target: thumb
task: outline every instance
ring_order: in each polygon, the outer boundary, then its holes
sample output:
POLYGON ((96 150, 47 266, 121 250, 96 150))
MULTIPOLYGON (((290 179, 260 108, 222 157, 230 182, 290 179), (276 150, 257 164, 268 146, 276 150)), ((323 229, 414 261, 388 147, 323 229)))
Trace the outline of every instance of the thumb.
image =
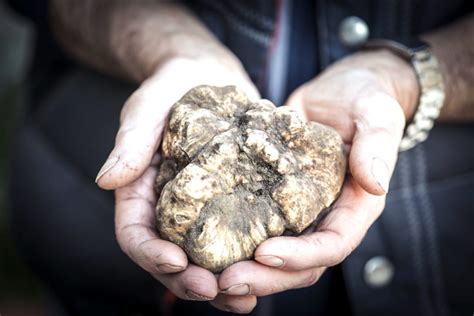
POLYGON ((354 122, 356 127, 349 158, 349 167, 352 174, 357 183, 369 193, 377 195, 382 195, 388 193, 389 182, 397 159, 398 151, 398 147, 402 136, 405 123, 405 119, 402 108, 394 99, 387 95, 378 95, 361 99, 356 101, 354 113, 354 122))
POLYGON ((120 127, 116 136, 115 145, 109 156, 96 177, 96 182, 102 189, 116 189, 132 182, 142 175, 151 162, 153 156, 157 149, 160 142, 168 111, 171 106, 176 100, 167 100, 166 93, 160 93, 161 89, 154 84, 145 81, 140 88, 133 93, 126 102, 121 112, 120 127))

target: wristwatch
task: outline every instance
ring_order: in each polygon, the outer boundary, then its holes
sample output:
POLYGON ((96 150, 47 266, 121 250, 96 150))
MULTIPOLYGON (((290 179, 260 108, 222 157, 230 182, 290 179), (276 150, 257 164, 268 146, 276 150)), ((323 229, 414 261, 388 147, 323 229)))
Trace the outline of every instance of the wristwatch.
POLYGON ((437 59, 431 52, 431 47, 426 43, 417 39, 413 39, 402 41, 383 39, 374 39, 369 41, 364 45, 363 49, 388 49, 393 53, 411 63, 417 76, 420 89, 420 94, 417 109, 412 120, 405 129, 404 135, 399 146, 399 151, 403 151, 408 150, 427 139, 430 131, 433 127, 434 121, 439 115, 445 99, 445 88, 437 59))

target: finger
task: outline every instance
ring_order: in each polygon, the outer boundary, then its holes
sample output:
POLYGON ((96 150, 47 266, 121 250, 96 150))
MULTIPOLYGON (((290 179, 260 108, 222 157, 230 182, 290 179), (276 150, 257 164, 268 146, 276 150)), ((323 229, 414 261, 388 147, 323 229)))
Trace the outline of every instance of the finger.
POLYGON ((123 188, 116 190, 116 203, 115 220, 116 236, 119 244, 125 253, 129 255, 132 259, 144 269, 151 273, 168 273, 181 271, 185 269, 187 265, 187 257, 181 248, 170 242, 162 240, 158 237, 155 227, 155 221, 154 208, 157 198, 153 188, 153 184, 156 173, 156 169, 150 166, 143 176, 131 184, 123 188))
POLYGON ((97 175, 96 181, 101 188, 108 189, 114 189, 130 183, 138 178, 150 164, 150 162, 160 142, 162 133, 169 108, 176 100, 169 100, 164 93, 160 95, 159 90, 155 83, 144 82, 140 88, 132 94, 125 104, 122 110, 120 127, 116 137, 115 145, 107 160, 97 175))
POLYGON ((356 129, 349 158, 349 165, 351 173, 356 181, 368 192, 373 194, 380 195, 386 194, 388 190, 390 178, 395 165, 398 153, 398 148, 402 135, 405 122, 403 111, 399 104, 392 98, 386 95, 377 95, 359 99, 354 106, 354 120, 356 129))
POLYGON ((279 269, 266 266, 254 261, 243 261, 235 264, 223 271, 219 278, 219 288, 222 289, 222 293, 228 295, 249 295, 264 296, 284 291, 290 289, 305 287, 312 285, 319 279, 325 268, 315 268, 302 271, 284 271, 279 269))
POLYGON ((326 217, 314 233, 297 237, 279 237, 271 238, 264 242, 256 249, 255 260, 270 266, 278 264, 279 269, 291 271, 298 271, 318 267, 333 266, 344 260, 359 244, 370 226, 382 212, 384 205, 384 197, 369 194, 350 178, 344 186, 342 192, 333 209, 326 217))
POLYGON ((190 300, 211 300, 216 296, 218 291, 216 277, 210 272, 194 265, 188 265, 187 257, 181 248, 170 242, 160 239, 155 228, 155 221, 154 208, 157 198, 153 188, 153 183, 156 176, 156 167, 152 164, 142 176, 130 185, 116 190, 116 235, 120 246, 137 264, 150 273, 165 286, 180 298, 190 300))
POLYGON ((238 314, 246 314, 251 312, 255 308, 257 303, 257 299, 255 295, 237 296, 232 296, 221 294, 219 294, 214 300, 209 303, 218 309, 223 311, 230 312, 238 314))
POLYGON ((285 105, 290 107, 295 111, 297 112, 299 116, 302 120, 307 121, 309 120, 303 101, 303 95, 302 91, 304 90, 304 84, 303 86, 299 88, 294 92, 293 92, 285 103, 285 105))
POLYGON ((158 280, 178 297, 185 300, 208 301, 212 300, 218 295, 218 286, 216 278, 213 273, 195 265, 189 264, 186 270, 178 273, 166 274, 154 274, 154 277, 158 280))

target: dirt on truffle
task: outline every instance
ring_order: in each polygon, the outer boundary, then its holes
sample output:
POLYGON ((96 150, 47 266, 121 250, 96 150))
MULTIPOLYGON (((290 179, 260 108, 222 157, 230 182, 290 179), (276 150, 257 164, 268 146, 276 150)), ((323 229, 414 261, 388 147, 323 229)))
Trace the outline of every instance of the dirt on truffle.
POLYGON ((298 234, 320 217, 322 213, 334 202, 342 186, 346 170, 346 159, 341 138, 333 129, 313 122, 305 123, 288 107, 275 107, 269 100, 249 101, 244 93, 233 86, 220 87, 200 86, 191 90, 171 108, 162 144, 163 160, 156 181, 156 189, 160 196, 156 207, 157 227, 161 237, 177 244, 185 250, 192 262, 214 272, 218 272, 235 262, 251 258, 257 246, 268 238, 281 235, 288 230, 298 234))

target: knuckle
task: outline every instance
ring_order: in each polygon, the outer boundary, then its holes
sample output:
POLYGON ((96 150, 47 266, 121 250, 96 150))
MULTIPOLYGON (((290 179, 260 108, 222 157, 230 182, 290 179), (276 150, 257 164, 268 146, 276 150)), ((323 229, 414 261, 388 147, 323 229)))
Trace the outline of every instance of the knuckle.
POLYGON ((141 230, 146 227, 140 224, 135 224, 131 223, 122 227, 116 227, 116 238, 120 248, 126 254, 136 263, 142 267, 142 268, 151 273, 157 271, 156 265, 154 263, 159 256, 161 256, 161 252, 157 252, 154 246, 152 246, 154 239, 150 236, 145 237, 137 229, 141 230))
MULTIPOLYGON (((327 258, 324 262, 326 262, 330 266, 336 265, 343 261, 352 251, 352 245, 348 245, 345 241, 345 237, 335 231, 330 231, 330 233, 336 235, 335 237, 340 241, 334 242, 336 241, 331 241, 329 245, 327 241, 321 239, 321 236, 316 235, 311 239, 311 243, 315 246, 319 248, 323 248, 328 249, 327 258)), ((311 266, 321 265, 320 261, 315 259, 315 262, 311 263, 311 266)))
POLYGON ((261 296, 265 296, 270 295, 288 290, 293 288, 298 285, 294 283, 296 282, 295 281, 284 279, 277 277, 272 281, 270 282, 261 282, 258 284, 252 284, 250 287, 254 289, 253 291, 255 295, 261 296))
POLYGON ((128 245, 127 244, 121 236, 117 236, 117 240, 119 247, 121 250, 121 251, 130 256, 129 249, 128 245))
MULTIPOLYGON (((121 204, 122 203, 130 202, 136 204, 146 202, 152 210, 155 208, 157 198, 155 192, 148 187, 142 186, 130 186, 123 190, 119 200, 121 204)), ((152 216, 154 215, 148 215, 147 218, 152 216)), ((152 218, 149 220, 153 220, 152 218)))
MULTIPOLYGON (((326 246, 326 245, 322 239, 321 241, 321 236, 318 233, 311 235, 310 238, 304 239, 308 244, 309 248, 308 246, 307 249, 315 249, 316 251, 316 252, 311 251, 314 253, 318 252, 317 251, 317 250, 322 248, 326 246)), ((318 263, 317 260, 316 255, 313 255, 311 259, 310 266, 314 266, 318 263)))
POLYGON ((339 246, 334 248, 334 252, 332 255, 332 259, 330 265, 330 266, 334 266, 344 261, 350 253, 351 252, 348 246, 340 244, 342 245, 339 246))
POLYGON ((184 274, 180 281, 182 287, 185 288, 195 288, 200 286, 200 284, 206 283, 206 280, 203 280, 202 278, 187 274, 184 274))
POLYGON ((119 246, 124 253, 129 254, 130 246, 130 245, 134 244, 135 237, 134 236, 129 234, 127 230, 131 227, 128 225, 121 227, 116 226, 115 231, 116 238, 119 245, 119 246))
POLYGON ((352 241, 351 240, 344 237, 341 237, 340 241, 334 244, 333 251, 331 258, 330 266, 333 266, 338 264, 344 261, 352 252, 356 247, 356 244, 352 241))
POLYGON ((352 239, 345 242, 345 246, 343 248, 342 254, 342 258, 341 262, 347 258, 357 247, 359 245, 359 241, 355 239, 352 239))
POLYGON ((360 244, 361 238, 351 237, 349 238, 344 238, 339 242, 337 247, 335 247, 335 252, 333 257, 334 261, 332 265, 336 265, 344 261, 357 247, 360 244))
POLYGON ((319 234, 315 233, 317 234, 314 234, 307 237, 309 238, 304 238, 305 236, 303 237, 306 242, 308 243, 309 249, 313 248, 318 248, 324 245, 324 243, 321 239, 319 234))

